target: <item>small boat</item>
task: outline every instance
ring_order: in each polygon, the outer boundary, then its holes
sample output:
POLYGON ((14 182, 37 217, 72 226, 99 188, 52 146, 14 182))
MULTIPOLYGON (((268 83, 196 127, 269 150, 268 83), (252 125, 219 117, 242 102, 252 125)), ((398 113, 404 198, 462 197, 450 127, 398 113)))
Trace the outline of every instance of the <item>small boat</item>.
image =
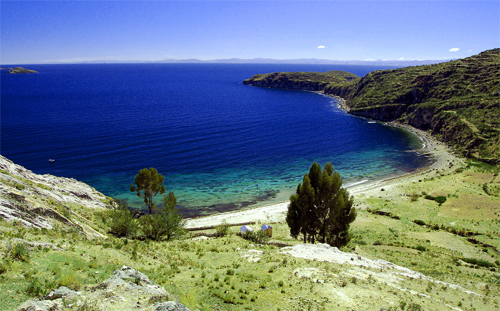
POLYGON ((54 163, 56 161, 54 159, 50 159, 48 160, 50 163, 54 163))

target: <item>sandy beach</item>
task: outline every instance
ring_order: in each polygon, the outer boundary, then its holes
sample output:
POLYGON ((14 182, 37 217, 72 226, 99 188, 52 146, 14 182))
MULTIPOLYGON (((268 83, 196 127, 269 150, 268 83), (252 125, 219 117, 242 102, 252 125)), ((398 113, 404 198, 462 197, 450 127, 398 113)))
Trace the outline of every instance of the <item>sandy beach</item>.
MULTIPOLYGON (((370 196, 380 192, 382 188, 387 192, 396 191, 394 186, 406 183, 417 182, 422 179, 431 177, 439 172, 454 170, 463 163, 463 160, 452 153, 448 146, 432 137, 429 133, 412 127, 407 125, 396 123, 388 123, 388 125, 399 127, 411 132, 419 137, 423 142, 423 148, 417 152, 434 159, 431 164, 414 172, 387 179, 359 184, 347 188, 356 201, 356 197, 361 195, 366 196, 370 196)), ((229 224, 235 224, 247 222, 273 223, 285 221, 286 214, 289 201, 273 204, 244 210, 227 212, 203 217, 187 219, 186 228, 197 228, 215 226, 225 221, 229 224)), ((359 204, 357 207, 359 210, 367 207, 359 204)))

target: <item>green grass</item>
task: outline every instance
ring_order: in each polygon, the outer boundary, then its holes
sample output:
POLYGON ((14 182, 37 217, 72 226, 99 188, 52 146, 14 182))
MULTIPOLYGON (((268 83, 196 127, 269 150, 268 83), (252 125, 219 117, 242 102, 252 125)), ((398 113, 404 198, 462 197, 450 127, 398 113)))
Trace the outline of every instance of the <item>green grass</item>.
MULTIPOLYGON (((268 308, 286 310, 340 310, 356 308, 356 305, 370 304, 380 308, 399 307, 400 302, 405 302, 406 309, 414 303, 426 310, 440 310, 443 301, 450 305, 472 303, 478 309, 495 309, 500 303, 500 287, 498 276, 500 257, 493 248, 500 249, 499 216, 473 220, 444 213, 456 195, 459 199, 465 194, 486 197, 481 184, 471 181, 472 174, 479 173, 490 174, 492 168, 472 165, 453 174, 435 173, 440 177, 398 186, 398 191, 384 191, 371 196, 361 195, 355 197, 355 203, 369 206, 374 211, 383 211, 388 214, 379 214, 360 209, 351 231, 353 238, 344 251, 350 252, 353 246, 358 254, 366 258, 387 260, 419 272, 443 282, 448 282, 482 294, 482 298, 424 280, 411 280, 403 278, 396 286, 429 295, 434 299, 417 298, 409 292, 398 290, 377 277, 380 271, 372 270, 373 276, 355 274, 350 266, 296 258, 280 253, 280 248, 271 243, 276 242, 294 245, 302 242, 290 238, 287 225, 283 223, 273 223, 273 237, 268 244, 258 245, 233 233, 209 240, 192 241, 189 236, 181 240, 157 242, 121 239, 108 235, 107 239, 88 240, 65 229, 47 230, 26 229, 17 224, 0 220, 0 304, 11 311, 28 299, 41 296, 62 285, 81 290, 86 286, 95 286, 110 277, 114 270, 126 265, 139 270, 176 297, 191 310, 258 310, 268 308), (19 236, 27 240, 50 242, 61 247, 64 251, 56 251, 50 248, 29 250, 29 261, 14 259, 8 249, 10 238, 19 236), (413 199, 400 193, 423 193, 436 197, 444 194, 448 199, 440 207, 434 200, 413 199), (450 227, 480 233, 473 238, 478 243, 472 243, 465 237, 452 233, 450 227), (241 256, 251 250, 263 251, 258 262, 250 262, 241 256), (318 274, 310 277, 298 277, 305 268, 317 269, 318 274), (488 290, 479 290, 476 284, 487 284, 488 290), (346 295, 351 303, 338 298, 341 294, 346 295), (426 225, 417 225, 414 220, 421 220, 426 225)), ((92 211, 86 211, 92 219, 99 219, 99 215, 92 215, 92 211)), ((212 228, 207 234, 216 233, 212 228)))

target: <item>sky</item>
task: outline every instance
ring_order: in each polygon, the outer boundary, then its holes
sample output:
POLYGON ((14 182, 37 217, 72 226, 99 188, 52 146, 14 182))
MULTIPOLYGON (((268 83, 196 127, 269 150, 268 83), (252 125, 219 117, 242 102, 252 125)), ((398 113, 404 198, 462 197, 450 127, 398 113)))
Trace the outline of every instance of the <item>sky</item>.
POLYGON ((336 60, 442 60, 467 57, 489 49, 500 47, 500 0, 453 1, 439 0, 407 1, 403 0, 383 1, 332 0, 294 1, 281 0, 269 1, 76 1, 46 1, 0 0, 0 64, 32 64, 66 62, 127 60, 152 61, 167 59, 190 59, 263 58, 286 59, 309 58, 336 60))

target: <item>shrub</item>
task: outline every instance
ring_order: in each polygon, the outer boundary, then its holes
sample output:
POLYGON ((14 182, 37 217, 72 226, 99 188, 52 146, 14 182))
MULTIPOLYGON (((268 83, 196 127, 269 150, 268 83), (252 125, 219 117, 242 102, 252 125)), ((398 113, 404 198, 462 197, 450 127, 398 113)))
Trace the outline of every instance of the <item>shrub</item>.
POLYGON ((410 201, 413 202, 417 201, 420 196, 420 195, 416 193, 412 193, 410 196, 410 201))
POLYGON ((65 286, 73 290, 77 291, 79 290, 81 286, 81 282, 80 281, 73 273, 69 273, 62 277, 59 281, 59 286, 65 286))
POLYGON ((460 259, 470 264, 477 265, 475 266, 487 267, 487 268, 491 267, 495 267, 495 264, 489 262, 481 259, 469 258, 462 258, 460 259))
POLYGON ((26 262, 29 260, 29 255, 28 251, 22 243, 17 243, 19 244, 15 244, 10 251, 11 258, 15 260, 18 260, 26 262))
POLYGON ((48 294, 48 290, 45 285, 45 284, 41 282, 38 278, 35 277, 31 279, 31 281, 26 289, 26 291, 30 296, 35 297, 39 297, 44 296, 47 292, 48 294))
POLYGON ((447 198, 444 196, 439 196, 435 197, 431 195, 426 194, 424 199, 433 200, 440 204, 439 205, 443 204, 446 200, 447 198))
POLYGON ((146 237, 156 241, 161 240, 164 236, 168 240, 176 236, 180 236, 185 233, 184 229, 185 221, 179 211, 175 206, 176 200, 174 193, 171 190, 164 198, 164 204, 154 215, 145 215, 139 219, 141 228, 146 237))
POLYGON ((7 272, 7 271, 9 267, 9 266, 6 262, 2 262, 1 264, 0 262, 0 275, 6 272, 7 272))
POLYGON ((216 237, 222 237, 230 233, 230 228, 226 221, 224 220, 221 224, 215 227, 216 233, 216 237))
POLYGON ((434 200, 439 203, 440 206, 442 204, 448 199, 444 196, 437 196, 439 197, 435 197, 434 200))
POLYGON ((423 220, 414 220, 413 222, 418 225, 423 226, 427 225, 426 224, 423 220))
POLYGON ((248 231, 246 231, 246 232, 242 234, 242 237, 255 243, 260 244, 265 244, 268 242, 269 238, 265 232, 261 231, 254 232, 248 231))
POLYGON ((137 223, 128 207, 124 201, 119 201, 118 208, 113 210, 109 211, 109 221, 110 233, 118 237, 132 237, 136 235, 137 229, 137 223))
POLYGON ((424 197, 424 198, 429 200, 433 200, 436 198, 434 196, 426 194, 424 197))

